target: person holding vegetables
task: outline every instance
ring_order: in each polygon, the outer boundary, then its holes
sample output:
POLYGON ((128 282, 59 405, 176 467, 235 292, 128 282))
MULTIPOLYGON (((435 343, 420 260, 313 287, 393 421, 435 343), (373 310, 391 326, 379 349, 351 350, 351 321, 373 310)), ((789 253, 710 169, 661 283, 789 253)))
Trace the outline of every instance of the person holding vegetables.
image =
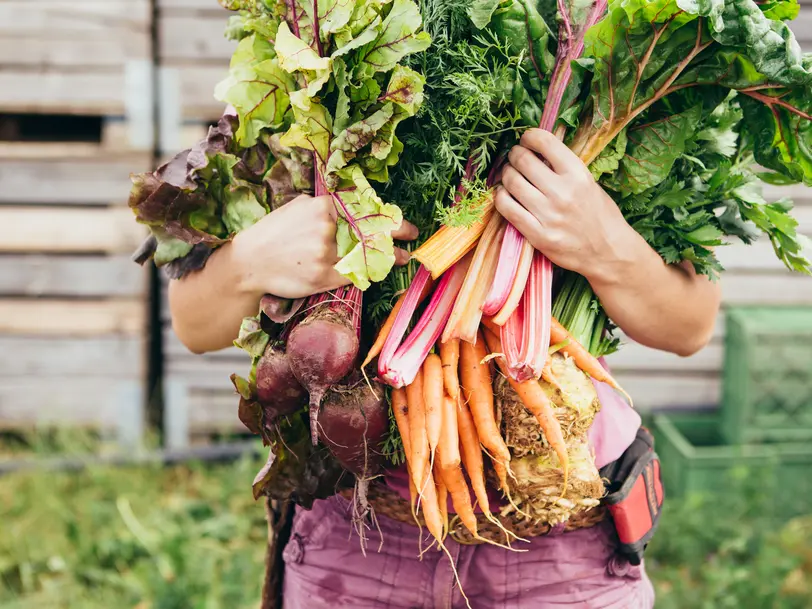
POLYGON ((638 343, 686 357, 708 343, 720 305, 718 245, 766 236, 787 268, 812 273, 788 200, 766 201, 758 183, 811 183, 812 66, 784 22, 797 16, 797 2, 758 3, 751 0, 624 2, 620 0, 556 1, 330 0, 220 0, 237 14, 227 31, 238 43, 228 74, 214 92, 230 108, 204 140, 151 173, 134 176, 130 207, 152 233, 135 258, 167 268, 173 329, 190 350, 199 354, 235 344, 252 357, 248 377, 232 375, 241 422, 271 449, 251 488, 255 497, 266 496, 273 530, 263 608, 425 607, 649 609, 655 600, 641 557, 657 525, 664 495, 652 442, 627 394, 599 360, 618 348, 614 325, 638 343))
MULTIPOLYGON (((509 155, 495 199, 497 210, 557 265, 586 276, 610 316, 625 334, 642 344, 688 357, 708 343, 720 304, 720 285, 696 274, 690 264, 669 265, 626 223, 617 206, 594 180, 583 163, 548 131, 528 130, 509 155)), ((336 272, 335 211, 328 197, 302 196, 268 215, 213 253, 203 270, 170 283, 169 298, 174 331, 192 352, 201 353, 230 347, 243 318, 254 313, 259 299, 267 293, 294 299, 318 293, 349 283, 336 272)), ((336 498, 317 502, 312 510, 297 512, 292 536, 284 555, 286 560, 285 606, 293 609, 328 607, 339 601, 352 607, 460 606, 448 566, 434 552, 418 559, 418 528, 380 519, 384 542, 380 553, 363 557, 361 547, 347 540, 352 524, 336 498)), ((612 528, 603 523, 594 527, 533 540, 527 552, 518 553, 492 546, 464 546, 448 542, 457 563, 461 586, 476 607, 542 607, 645 608, 653 606, 653 590, 642 568, 624 564, 614 553, 612 528)), ((589 434, 600 466, 619 458, 635 437, 641 419, 614 393, 601 394, 602 408, 589 434)), ((394 237, 406 241, 418 237, 416 228, 406 221, 394 237)), ((399 264, 407 262, 409 253, 397 250, 399 264)))

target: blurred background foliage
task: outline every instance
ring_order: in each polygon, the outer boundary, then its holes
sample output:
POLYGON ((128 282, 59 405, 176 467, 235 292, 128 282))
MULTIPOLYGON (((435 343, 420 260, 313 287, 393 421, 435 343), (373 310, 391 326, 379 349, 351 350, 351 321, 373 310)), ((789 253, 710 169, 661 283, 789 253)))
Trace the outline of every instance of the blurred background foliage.
MULTIPOLYGON (((107 609, 125 607, 140 609, 236 609, 257 607, 264 568, 266 529, 262 502, 255 503, 246 491, 260 463, 256 457, 246 457, 228 464, 92 468, 78 472, 21 472, 4 476, 0 485, 0 609, 107 609)), ((647 568, 657 588, 657 609, 805 609, 812 606, 812 515, 778 523, 771 515, 769 484, 744 470, 737 470, 725 495, 698 496, 667 502, 661 526, 647 554, 647 568)), ((3 451, 48 453, 52 450, 86 449, 93 439, 53 437, 7 442, 3 451)))

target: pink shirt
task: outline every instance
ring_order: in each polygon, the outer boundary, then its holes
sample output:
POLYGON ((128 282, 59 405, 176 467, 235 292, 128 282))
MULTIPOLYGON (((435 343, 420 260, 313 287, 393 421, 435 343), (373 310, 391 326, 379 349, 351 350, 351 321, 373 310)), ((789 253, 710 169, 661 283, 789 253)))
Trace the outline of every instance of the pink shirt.
MULTIPOLYGON (((596 465, 599 469, 618 459, 633 442, 641 423, 641 417, 626 401, 622 396, 607 385, 593 380, 601 404, 601 408, 588 432, 588 439, 595 453, 596 465)), ((409 499, 409 490, 408 477, 404 466, 386 473, 386 483, 405 499, 409 499)), ((491 492, 491 498, 493 505, 499 505, 500 500, 496 492, 491 492)), ((601 363, 607 368, 605 361, 601 358, 601 363)), ((449 501, 449 510, 453 511, 449 501)))

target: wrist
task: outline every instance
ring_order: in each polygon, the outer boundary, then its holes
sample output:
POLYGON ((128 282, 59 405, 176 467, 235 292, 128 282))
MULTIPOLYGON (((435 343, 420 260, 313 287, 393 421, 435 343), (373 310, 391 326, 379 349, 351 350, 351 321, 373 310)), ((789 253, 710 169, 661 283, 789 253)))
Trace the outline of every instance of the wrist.
POLYGON ((256 246, 250 229, 234 236, 231 242, 223 247, 228 249, 228 255, 231 267, 231 273, 235 280, 235 288, 241 297, 252 298, 258 300, 267 293, 273 293, 268 289, 271 278, 259 275, 256 271, 256 265, 252 262, 257 260, 256 246))
POLYGON ((614 222, 606 231, 605 246, 603 250, 582 274, 583 274, 594 288, 614 286, 626 283, 639 272, 641 265, 647 258, 650 248, 643 238, 618 213, 618 221, 614 222))

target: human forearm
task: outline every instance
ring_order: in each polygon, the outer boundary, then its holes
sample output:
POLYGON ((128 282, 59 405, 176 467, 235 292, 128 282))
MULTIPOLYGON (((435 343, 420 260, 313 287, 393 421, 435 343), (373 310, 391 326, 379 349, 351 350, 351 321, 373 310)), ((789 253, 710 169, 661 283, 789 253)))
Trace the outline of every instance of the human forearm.
POLYGON ((577 272, 588 279, 611 319, 633 339, 652 347, 684 355, 693 353, 706 344, 712 331, 719 305, 720 295, 718 286, 695 274, 691 265, 669 266, 626 221, 617 205, 595 181, 584 164, 551 133, 538 130, 530 130, 522 136, 522 145, 514 147, 509 154, 510 164, 503 169, 502 185, 496 192, 496 207, 534 246, 560 267, 577 272))
MULTIPOLYGON (((257 313, 261 297, 268 293, 282 298, 297 299, 332 290, 349 282, 333 268, 338 261, 335 211, 331 198, 301 196, 269 214, 254 225, 236 235, 231 242, 219 248, 208 260, 205 268, 170 284, 169 298, 174 330, 183 343, 192 351, 198 353, 222 349, 232 344, 237 335, 243 318, 257 313)), ((394 239, 411 240, 417 237, 417 229, 405 220, 401 227, 392 233, 394 239)), ((395 248, 395 264, 405 264, 409 259, 408 252, 395 248)))
POLYGON ((667 265, 655 251, 630 227, 624 224, 613 241, 613 248, 600 264, 596 264, 585 274, 609 317, 632 339, 646 346, 671 352, 684 356, 692 355, 706 345, 711 336, 720 302, 720 290, 718 284, 696 274, 690 264, 667 265))
POLYGON ((341 286, 347 281, 331 268, 337 260, 335 241, 336 226, 332 204, 328 197, 300 197, 270 214, 214 252, 203 269, 170 284, 170 306, 174 330, 183 343, 192 351, 198 353, 222 349, 232 344, 244 317, 257 314, 260 300, 265 293, 285 298, 298 298, 341 286))
POLYGON ((201 353, 218 350, 230 346, 237 336, 242 319, 247 316, 256 314, 262 294, 244 280, 239 252, 232 242, 214 252, 203 269, 171 282, 169 288, 169 301, 173 330, 186 347, 194 353, 201 353))

